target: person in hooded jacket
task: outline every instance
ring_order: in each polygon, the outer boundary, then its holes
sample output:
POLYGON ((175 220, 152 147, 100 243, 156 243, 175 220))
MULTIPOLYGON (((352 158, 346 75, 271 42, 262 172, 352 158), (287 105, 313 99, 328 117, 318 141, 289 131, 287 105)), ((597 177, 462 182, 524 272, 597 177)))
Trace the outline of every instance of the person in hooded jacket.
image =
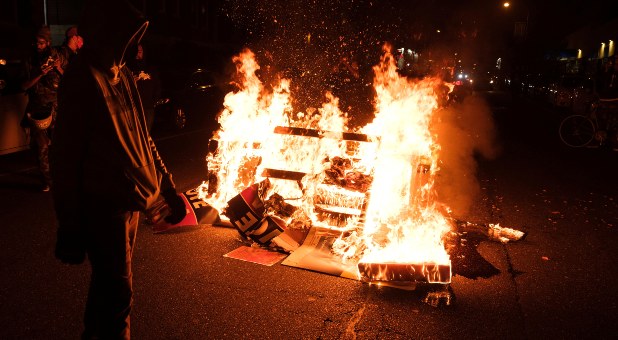
POLYGON ((132 73, 125 65, 125 53, 132 46, 138 43, 149 24, 126 0, 99 0, 86 3, 79 28, 86 44, 67 69, 61 82, 58 95, 58 114, 54 140, 50 152, 52 183, 51 190, 58 223, 55 256, 64 263, 79 264, 88 258, 92 272, 85 312, 83 338, 130 338, 130 314, 132 306, 132 257, 140 212, 145 210, 161 195, 167 202, 171 211, 166 220, 170 223, 179 223, 186 214, 184 202, 176 192, 172 176, 167 170, 148 132, 140 99, 132 73))

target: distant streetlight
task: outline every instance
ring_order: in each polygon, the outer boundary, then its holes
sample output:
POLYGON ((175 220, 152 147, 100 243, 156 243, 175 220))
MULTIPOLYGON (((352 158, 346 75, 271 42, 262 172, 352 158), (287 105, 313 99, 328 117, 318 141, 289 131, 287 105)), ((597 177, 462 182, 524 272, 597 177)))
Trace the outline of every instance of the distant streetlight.
MULTIPOLYGON (((528 7, 526 5, 525 7, 526 15, 525 22, 523 22, 519 21, 515 22, 515 28, 514 35, 520 37, 525 37, 528 35, 529 23, 530 12, 528 7)), ((510 8, 511 5, 510 2, 503 2, 503 7, 506 9, 510 8)), ((521 7, 520 5, 522 4, 516 4, 515 9, 520 9, 521 12, 521 7)))

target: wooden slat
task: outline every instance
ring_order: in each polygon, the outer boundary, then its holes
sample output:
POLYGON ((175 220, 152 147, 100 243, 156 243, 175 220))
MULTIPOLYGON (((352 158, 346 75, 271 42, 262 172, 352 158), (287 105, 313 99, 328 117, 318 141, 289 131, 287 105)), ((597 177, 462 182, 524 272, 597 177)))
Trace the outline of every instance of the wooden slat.
POLYGON ((430 263, 370 263, 360 262, 358 265, 359 273, 362 281, 369 282, 403 282, 434 283, 447 284, 451 282, 451 266, 449 265, 430 263))
POLYGON ((276 169, 266 168, 262 172, 261 176, 270 178, 274 178, 288 180, 300 181, 307 173, 294 171, 276 169))
POLYGON ((370 142, 372 141, 368 135, 364 134, 344 132, 336 132, 324 130, 310 129, 306 128, 292 127, 276 126, 273 133, 279 134, 292 135, 308 137, 323 138, 327 138, 343 140, 349 141, 370 142))

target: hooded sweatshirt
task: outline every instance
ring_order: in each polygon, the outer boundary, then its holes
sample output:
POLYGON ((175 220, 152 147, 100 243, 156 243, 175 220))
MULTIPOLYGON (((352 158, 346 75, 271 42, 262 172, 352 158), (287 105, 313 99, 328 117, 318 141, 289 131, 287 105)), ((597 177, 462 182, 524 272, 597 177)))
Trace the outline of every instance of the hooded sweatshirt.
POLYGON ((79 27, 84 40, 84 45, 80 53, 67 69, 61 82, 58 95, 58 115, 53 144, 50 149, 50 160, 54 203, 60 227, 76 228, 83 223, 80 212, 85 208, 119 211, 137 211, 146 209, 157 197, 159 191, 174 188, 171 176, 166 169, 147 130, 140 98, 130 70, 125 66, 124 55, 130 46, 139 42, 149 23, 128 2, 120 0, 98 0, 86 5, 79 27))

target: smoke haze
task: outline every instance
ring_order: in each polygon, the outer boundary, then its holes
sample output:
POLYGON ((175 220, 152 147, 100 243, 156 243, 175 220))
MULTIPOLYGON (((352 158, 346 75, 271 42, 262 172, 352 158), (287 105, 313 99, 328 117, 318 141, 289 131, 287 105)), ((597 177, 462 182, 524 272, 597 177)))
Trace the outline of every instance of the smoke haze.
POLYGON ((438 111, 435 118, 434 131, 437 135, 437 141, 441 148, 440 153, 440 168, 438 172, 435 185, 439 200, 452 209, 453 216, 463 216, 468 212, 473 201, 480 194, 480 186, 476 177, 477 164, 476 157, 482 157, 488 159, 492 159, 498 156, 500 148, 497 142, 497 138, 491 110, 483 98, 468 95, 462 104, 458 104, 438 111))

